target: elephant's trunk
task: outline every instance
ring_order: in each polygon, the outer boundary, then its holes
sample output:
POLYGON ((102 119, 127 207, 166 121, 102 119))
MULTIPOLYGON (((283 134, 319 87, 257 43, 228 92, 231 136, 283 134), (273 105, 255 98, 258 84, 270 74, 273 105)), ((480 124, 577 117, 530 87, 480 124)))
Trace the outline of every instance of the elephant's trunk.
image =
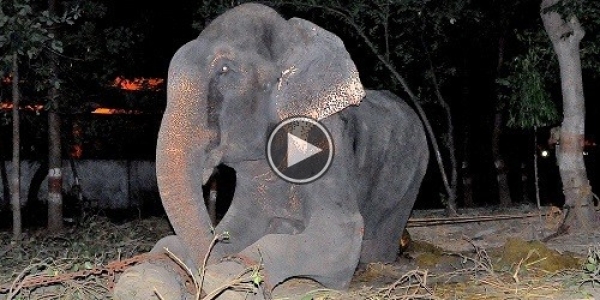
POLYGON ((206 166, 206 149, 214 133, 207 129, 206 99, 205 90, 202 83, 202 75, 197 64, 190 61, 194 54, 193 44, 198 41, 192 41, 180 49, 172 59, 168 76, 167 105, 158 136, 156 162, 157 181, 164 208, 176 233, 184 243, 198 268, 212 240, 211 223, 202 196, 203 174, 214 166, 206 166))

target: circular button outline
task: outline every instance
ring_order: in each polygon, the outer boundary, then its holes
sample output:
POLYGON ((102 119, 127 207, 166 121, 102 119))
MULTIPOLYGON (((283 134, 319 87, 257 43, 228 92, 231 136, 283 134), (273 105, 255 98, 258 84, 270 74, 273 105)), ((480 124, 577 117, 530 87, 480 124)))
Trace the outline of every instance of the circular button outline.
POLYGON ((278 123, 276 127, 270 132, 266 147, 266 154, 269 166, 279 177, 288 182, 295 184, 308 184, 320 178, 329 168, 333 160, 334 150, 334 143, 331 135, 327 128, 318 121, 312 118, 304 116, 293 116, 285 119, 278 123), (326 164, 318 173, 306 179, 298 179, 292 178, 284 174, 276 167, 271 154, 271 148, 272 142, 277 132, 284 126, 297 121, 310 123, 318 127, 322 131, 326 138, 330 149, 328 155, 326 164))

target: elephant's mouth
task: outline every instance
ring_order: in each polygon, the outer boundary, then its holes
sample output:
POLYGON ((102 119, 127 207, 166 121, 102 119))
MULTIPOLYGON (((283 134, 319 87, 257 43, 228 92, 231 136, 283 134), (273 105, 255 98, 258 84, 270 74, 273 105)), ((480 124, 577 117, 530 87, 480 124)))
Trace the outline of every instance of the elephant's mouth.
POLYGON ((202 187, 204 201, 213 226, 216 226, 225 215, 231 205, 235 192, 237 177, 235 169, 234 169, 222 163, 215 167, 212 174, 207 181, 202 187))

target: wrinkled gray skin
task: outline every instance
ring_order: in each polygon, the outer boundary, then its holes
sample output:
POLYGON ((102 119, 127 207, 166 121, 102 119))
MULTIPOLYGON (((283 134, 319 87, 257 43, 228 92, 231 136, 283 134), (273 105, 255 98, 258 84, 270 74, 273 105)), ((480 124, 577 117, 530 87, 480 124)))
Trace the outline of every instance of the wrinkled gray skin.
MULTIPOLYGON (((243 269, 219 261, 226 256, 239 256, 264 263, 265 287, 270 288, 291 277, 299 276, 313 278, 329 288, 346 289, 358 262, 390 262, 395 259, 400 238, 416 198, 428 161, 427 142, 420 120, 408 105, 387 91, 363 91, 354 65, 339 38, 310 22, 296 18, 285 20, 270 8, 256 4, 244 4, 229 11, 214 20, 197 38, 180 48, 171 61, 168 80, 168 101, 159 135, 157 154, 158 183, 163 203, 176 234, 159 242, 153 252, 167 247, 195 269, 199 267, 212 239, 210 220, 203 202, 200 182, 206 182, 216 166, 222 163, 236 170, 237 184, 231 207, 217 227, 216 232, 229 231, 231 238, 230 243, 217 243, 210 255, 209 277, 225 278, 227 272, 243 269), (267 135, 277 122, 291 115, 304 115, 319 119, 333 136, 335 153, 332 165, 322 178, 305 185, 295 185, 278 178, 269 167, 264 154, 267 135)), ((130 281, 119 280, 120 288, 134 286, 129 275, 130 281)))

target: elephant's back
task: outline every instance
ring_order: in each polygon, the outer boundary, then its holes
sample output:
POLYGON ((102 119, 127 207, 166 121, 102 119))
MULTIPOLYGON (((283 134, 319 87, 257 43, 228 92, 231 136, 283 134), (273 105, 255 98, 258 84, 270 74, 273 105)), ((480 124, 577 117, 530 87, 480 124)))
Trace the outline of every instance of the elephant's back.
POLYGON ((366 96, 359 107, 363 107, 363 109, 359 109, 356 113, 360 115, 362 120, 369 121, 377 121, 381 125, 388 125, 389 127, 413 129, 415 133, 422 132, 424 137, 424 129, 421 121, 414 109, 404 100, 391 92, 387 90, 367 90, 366 96))
POLYGON ((425 169, 429 158, 429 150, 423 124, 414 109, 403 100, 389 91, 383 91, 367 90, 366 96, 358 106, 351 106, 336 114, 345 124, 345 137, 353 139, 350 143, 361 178, 368 181, 378 177, 381 169, 393 166, 402 178, 404 170, 425 169))
POLYGON ((366 96, 362 101, 359 106, 349 107, 346 112, 347 116, 351 121, 354 132, 355 142, 364 146, 364 148, 372 148, 368 152, 372 154, 382 151, 388 152, 393 149, 404 154, 409 154, 404 152, 412 149, 416 151, 423 151, 427 154, 428 148, 424 127, 421 120, 413 108, 402 99, 394 94, 386 90, 367 90, 366 96))

